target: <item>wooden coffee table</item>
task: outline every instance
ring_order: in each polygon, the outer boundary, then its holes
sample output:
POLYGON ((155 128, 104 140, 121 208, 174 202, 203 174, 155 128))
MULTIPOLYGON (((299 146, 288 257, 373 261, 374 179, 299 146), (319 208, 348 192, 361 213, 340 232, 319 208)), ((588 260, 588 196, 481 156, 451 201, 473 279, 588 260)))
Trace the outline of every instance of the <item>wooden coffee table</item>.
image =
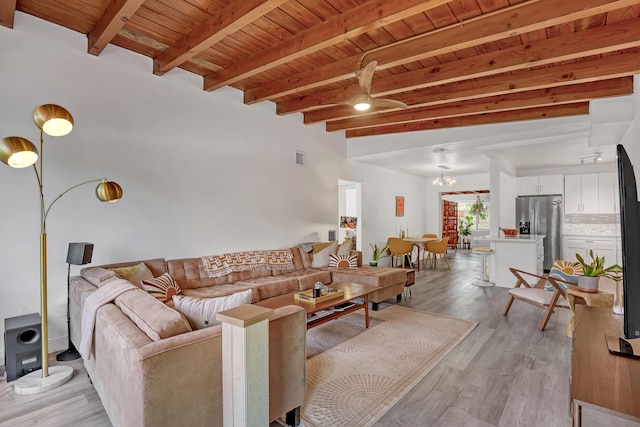
POLYGON ((369 295, 377 290, 377 287, 349 282, 341 282, 332 284, 327 286, 328 288, 339 289, 345 291, 342 296, 334 298, 314 304, 310 302, 298 300, 294 298, 294 293, 266 299, 258 302, 255 305, 274 309, 288 305, 297 305, 304 308, 307 314, 307 329, 317 326, 363 308, 365 312, 365 324, 368 329, 369 325, 369 295), (335 310, 335 307, 347 303, 352 303, 354 305, 340 310, 335 310), (351 301, 355 299, 362 299, 363 303, 351 301), (326 314, 331 310, 331 314, 326 314), (319 318, 313 319, 314 316, 319 318))

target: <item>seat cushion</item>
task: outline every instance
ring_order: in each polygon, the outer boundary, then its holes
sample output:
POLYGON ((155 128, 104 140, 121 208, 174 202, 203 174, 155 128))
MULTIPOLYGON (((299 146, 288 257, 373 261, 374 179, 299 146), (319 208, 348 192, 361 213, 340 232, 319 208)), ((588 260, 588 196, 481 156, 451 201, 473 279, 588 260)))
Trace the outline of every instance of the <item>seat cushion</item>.
POLYGON ((383 288, 401 283, 406 283, 407 279, 407 269, 395 268, 375 267, 363 266, 355 269, 331 269, 332 282, 353 282, 361 284, 375 286, 383 288))
POLYGON ((261 300, 285 294, 299 291, 299 285, 297 277, 279 276, 269 276, 267 277, 262 277, 249 281, 236 282, 235 285, 238 285, 258 290, 259 298, 261 300))
MULTIPOLYGON (((554 293, 544 289, 538 288, 531 288, 519 287, 517 288, 512 288, 509 292, 514 298, 524 300, 530 301, 541 305, 548 306, 554 293)), ((569 307, 566 299, 560 296, 555 306, 562 307, 569 307)))

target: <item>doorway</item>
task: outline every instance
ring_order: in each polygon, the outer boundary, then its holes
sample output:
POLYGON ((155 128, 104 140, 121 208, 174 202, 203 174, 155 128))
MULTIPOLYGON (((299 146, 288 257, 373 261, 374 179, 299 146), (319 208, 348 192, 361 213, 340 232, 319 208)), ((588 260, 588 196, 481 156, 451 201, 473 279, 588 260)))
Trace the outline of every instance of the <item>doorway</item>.
POLYGON ((361 192, 361 183, 357 182, 340 179, 338 183, 339 187, 339 200, 338 205, 339 209, 337 221, 338 225, 338 241, 342 243, 348 234, 354 243, 354 249, 361 250, 362 244, 362 237, 361 192), (340 217, 351 217, 356 219, 355 227, 349 229, 345 227, 345 223, 341 228, 340 217))

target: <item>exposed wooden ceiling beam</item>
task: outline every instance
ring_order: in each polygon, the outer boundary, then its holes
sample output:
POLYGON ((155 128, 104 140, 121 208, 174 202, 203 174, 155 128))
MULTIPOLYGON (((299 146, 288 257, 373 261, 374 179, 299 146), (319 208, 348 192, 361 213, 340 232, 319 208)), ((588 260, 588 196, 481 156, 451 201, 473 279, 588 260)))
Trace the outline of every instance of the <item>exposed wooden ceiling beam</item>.
POLYGON ((187 35, 183 37, 171 48, 154 58, 153 72, 157 75, 162 75, 185 62, 190 60, 201 52, 276 8, 289 0, 244 0, 237 2, 231 2, 221 9, 187 35))
MULTIPOLYGON (((611 25, 603 26, 535 42, 481 55, 475 56, 412 71, 379 79, 373 81, 371 93, 374 96, 389 96, 399 92, 415 90, 474 78, 478 78, 538 66, 616 51, 640 46, 640 17, 611 25)), ((278 104, 280 114, 305 110, 325 104, 336 103, 350 99, 359 91, 355 83, 353 86, 311 95, 278 104)))
MULTIPOLYGON (((398 94, 393 98, 406 103, 411 108, 438 105, 454 102, 545 88, 562 86, 628 76, 640 73, 640 52, 630 52, 581 62, 531 70, 524 70, 478 79, 449 84, 407 93, 398 94)), ((339 106, 304 113, 304 123, 310 123, 344 119, 358 116, 357 112, 349 106, 339 106)))
MULTIPOLYGON (((399 44, 395 44, 376 51, 367 56, 367 61, 378 60, 378 69, 384 69, 459 50, 556 25, 573 21, 638 3, 638 0, 532 0, 483 15, 465 22, 429 32, 399 44)), ((264 86, 245 91, 245 103, 251 103, 259 100, 272 99, 301 92, 352 77, 359 64, 361 55, 355 55, 264 86)))
POLYGON ((349 138, 407 132, 477 125, 503 123, 517 121, 585 115, 589 113, 589 102, 561 105, 549 107, 542 107, 520 110, 482 114, 425 121, 369 128, 349 130, 344 134, 349 138))
POLYGON ((633 93, 633 77, 624 77, 616 79, 578 84, 549 89, 541 89, 530 91, 457 102, 436 106, 418 108, 407 111, 401 111, 328 122, 326 126, 326 131, 333 131, 373 127, 384 125, 416 122, 450 117, 471 115, 483 113, 523 109, 572 103, 580 103, 589 101, 594 98, 601 98, 626 95, 633 93))
POLYGON ((126 24, 130 16, 132 16, 144 2, 144 0, 115 0, 110 2, 101 18, 97 21, 94 27, 88 35, 88 53, 98 56, 111 41, 122 27, 126 24))
POLYGON ((4 26, 8 28, 13 28, 16 8, 17 0, 0 0, 0 25, 4 26))
MULTIPOLYGON (((204 90, 211 91, 246 78, 317 51, 391 23, 425 11, 449 2, 451 0, 370 0, 339 14, 334 16, 313 27, 304 30, 266 50, 229 66, 220 72, 207 75, 204 80, 204 90)), ((359 63, 359 57, 355 57, 355 63, 359 63)))

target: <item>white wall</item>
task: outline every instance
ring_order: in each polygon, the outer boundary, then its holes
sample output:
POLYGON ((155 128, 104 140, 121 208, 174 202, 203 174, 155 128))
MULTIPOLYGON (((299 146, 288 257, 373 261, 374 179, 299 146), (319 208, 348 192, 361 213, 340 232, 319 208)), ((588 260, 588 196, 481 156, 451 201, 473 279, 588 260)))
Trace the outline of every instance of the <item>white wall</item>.
MULTIPOLYGON (((389 237, 398 237, 400 228, 407 229, 412 236, 425 234, 424 208, 427 198, 425 179, 414 176, 409 176, 383 168, 354 163, 353 168, 354 180, 363 182, 362 189, 362 207, 365 212, 363 224, 360 226, 365 243, 362 247, 364 263, 371 261, 371 242, 382 248, 389 237), (395 217, 395 196, 404 196, 405 212, 403 217, 395 217)), ((386 265, 387 259, 379 265, 386 265)))
MULTIPOLYGON (((327 239, 327 230, 337 228, 339 178, 363 182, 363 248, 369 248, 367 233, 380 239, 396 229, 393 212, 394 195, 406 196, 406 218, 415 231, 423 226, 423 179, 359 164, 354 175, 351 162, 346 159, 346 143, 342 133, 325 133, 323 125, 304 126, 301 115, 276 116, 273 103, 244 106, 241 92, 226 87, 211 93, 202 90, 202 79, 177 69, 160 78, 152 74, 152 60, 109 45, 98 58, 87 54, 85 36, 17 12, 14 30, 0 27, 0 49, 3 67, 0 82, 0 137, 19 135, 37 143, 38 133, 32 119, 33 108, 45 103, 59 103, 72 113, 76 122, 72 134, 59 138, 45 137, 45 196, 48 203, 66 188, 82 181, 103 176, 122 184, 125 196, 116 204, 101 204, 93 195, 94 185, 83 186, 66 195, 55 206, 48 219, 49 334, 51 351, 66 349, 66 254, 68 242, 85 241, 95 243, 93 264, 160 257, 171 258, 191 257, 240 250, 287 247, 312 238, 327 239), (306 152, 306 167, 294 165, 294 150, 306 152)), ((0 213, 1 258, 0 279, 0 319, 39 311, 39 212, 36 182, 32 168, 17 170, 0 163, 0 190, 3 198, 0 213)), ((72 274, 77 274, 80 267, 72 266, 72 274)))
POLYGON ((515 208, 515 199, 517 195, 517 183, 516 178, 510 176, 504 172, 500 172, 499 176, 500 182, 499 192, 500 202, 500 214, 498 222, 498 227, 507 228, 516 228, 515 219, 516 215, 515 208))
POLYGON ((456 176, 457 181, 455 185, 447 187, 439 187, 433 186, 430 182, 426 186, 427 194, 425 207, 426 213, 426 232, 441 235, 442 231, 441 220, 441 211, 440 192, 470 191, 471 190, 485 190, 490 189, 489 173, 472 175, 456 176))

